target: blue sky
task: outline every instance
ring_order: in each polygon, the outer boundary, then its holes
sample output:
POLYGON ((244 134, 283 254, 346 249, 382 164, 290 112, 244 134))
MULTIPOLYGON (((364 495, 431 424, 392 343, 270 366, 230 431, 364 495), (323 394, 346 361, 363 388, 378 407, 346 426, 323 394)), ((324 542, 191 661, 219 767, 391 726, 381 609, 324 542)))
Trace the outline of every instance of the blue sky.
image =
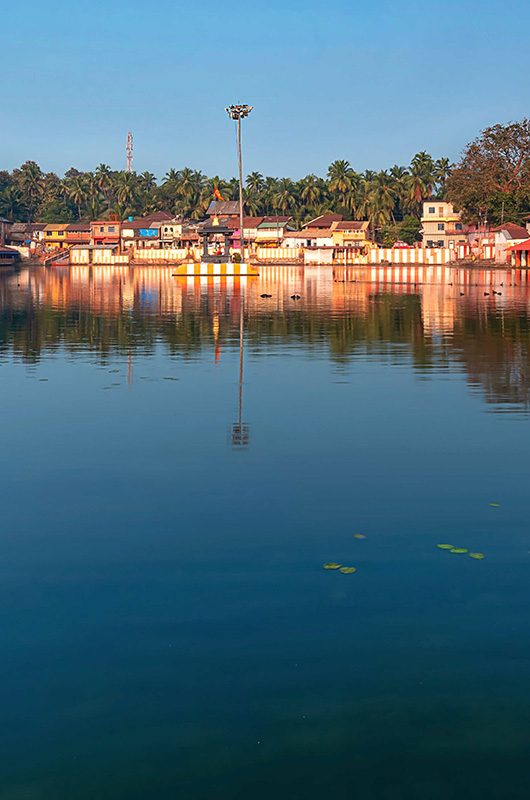
POLYGON ((383 168, 408 161, 420 149, 457 159, 464 145, 488 124, 518 119, 530 113, 530 91, 528 59, 529 0, 446 0, 445 4, 407 0, 300 2, 186 2, 159 0, 151 4, 134 0, 94 0, 87 2, 27 0, 3 10, 2 77, 0 111, 0 168, 10 169, 31 157, 45 169, 62 173, 71 166, 91 170, 101 161, 122 169, 126 134, 130 128, 135 136, 135 168, 162 176, 171 167, 191 166, 214 176, 235 174, 234 132, 223 108, 231 102, 248 102, 256 107, 244 128, 245 170, 298 178, 311 172, 324 174, 330 161, 344 157, 358 170, 383 168))

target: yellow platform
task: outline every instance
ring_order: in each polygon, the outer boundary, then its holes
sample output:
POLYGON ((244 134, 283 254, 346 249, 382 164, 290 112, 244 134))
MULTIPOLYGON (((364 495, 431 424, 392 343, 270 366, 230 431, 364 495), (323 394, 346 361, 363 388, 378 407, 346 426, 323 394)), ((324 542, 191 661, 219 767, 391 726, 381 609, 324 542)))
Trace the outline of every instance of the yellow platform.
POLYGON ((204 276, 212 277, 215 276, 230 276, 239 277, 246 276, 250 277, 259 275, 259 270, 246 263, 219 263, 201 262, 199 263, 191 263, 183 264, 176 268, 174 275, 181 277, 204 276))

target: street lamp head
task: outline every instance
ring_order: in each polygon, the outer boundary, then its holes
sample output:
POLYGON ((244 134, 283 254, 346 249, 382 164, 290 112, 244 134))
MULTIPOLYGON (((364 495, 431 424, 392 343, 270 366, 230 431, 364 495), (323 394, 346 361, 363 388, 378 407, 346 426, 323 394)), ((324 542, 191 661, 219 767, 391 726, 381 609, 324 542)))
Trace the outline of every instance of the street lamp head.
POLYGON ((248 116, 253 109, 253 106, 248 105, 244 104, 238 104, 234 105, 231 105, 225 109, 230 118, 234 120, 237 120, 248 116))

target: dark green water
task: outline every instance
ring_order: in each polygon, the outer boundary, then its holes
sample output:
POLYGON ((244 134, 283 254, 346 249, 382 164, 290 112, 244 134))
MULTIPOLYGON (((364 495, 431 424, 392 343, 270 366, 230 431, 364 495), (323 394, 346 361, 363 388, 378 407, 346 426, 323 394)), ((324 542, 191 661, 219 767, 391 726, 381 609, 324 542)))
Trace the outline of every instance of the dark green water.
POLYGON ((198 800, 435 799, 527 798, 530 737, 530 363, 530 293, 524 273, 448 271, 353 273, 332 275, 328 270, 266 269, 258 281, 241 286, 179 282, 166 270, 35 271, 0 275, 0 407, 2 411, 0 504, 0 800, 198 800), (482 562, 435 548, 445 541, 486 554, 482 562), (244 323, 241 435, 239 426, 240 306, 244 323), (328 560, 358 567, 352 576, 322 569, 328 560))

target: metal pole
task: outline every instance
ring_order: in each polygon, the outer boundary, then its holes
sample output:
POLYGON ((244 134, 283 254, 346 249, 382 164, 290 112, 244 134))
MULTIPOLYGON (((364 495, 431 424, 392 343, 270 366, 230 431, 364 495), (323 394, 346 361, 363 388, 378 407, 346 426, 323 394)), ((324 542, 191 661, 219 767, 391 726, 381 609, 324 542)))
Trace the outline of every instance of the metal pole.
POLYGON ((243 391, 243 359, 244 337, 244 312, 242 286, 240 289, 240 341, 239 364, 239 419, 238 419, 240 430, 242 425, 242 413, 243 391))
POLYGON ((239 175, 239 192, 240 214, 240 238, 241 258, 241 262, 244 262, 244 228, 243 199, 243 179, 242 156, 241 131, 241 115, 238 115, 237 122, 238 157, 239 175))

